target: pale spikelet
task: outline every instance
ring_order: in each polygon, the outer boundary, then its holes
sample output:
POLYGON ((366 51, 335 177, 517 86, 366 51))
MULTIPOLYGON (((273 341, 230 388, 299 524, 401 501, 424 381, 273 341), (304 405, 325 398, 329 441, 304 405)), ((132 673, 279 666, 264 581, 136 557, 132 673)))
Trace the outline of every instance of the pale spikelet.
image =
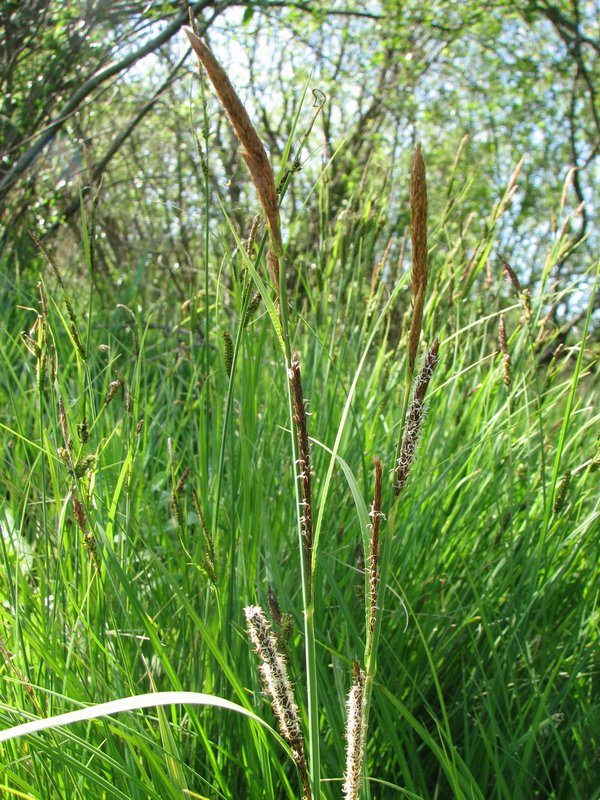
POLYGON ((272 249, 267 250, 266 260, 268 271, 273 285, 276 291, 277 297, 279 297, 280 286, 279 273, 279 260, 272 249))
POLYGON ((303 540, 308 574, 310 579, 312 564, 313 533, 312 518, 311 472, 310 445, 307 430, 307 415, 304 402, 298 353, 294 353, 291 360, 289 375, 292 391, 294 410, 294 421, 297 429, 299 478, 301 482, 302 492, 302 503, 303 513, 301 519, 303 540))
POLYGON ((260 669, 266 690, 272 701, 274 712, 278 720, 282 734, 292 749, 296 758, 300 755, 304 756, 303 741, 298 712, 287 670, 287 665, 282 655, 277 651, 276 640, 264 613, 259 606, 249 606, 243 609, 247 623, 249 636, 255 650, 261 661, 260 669))
POLYGON ((190 4, 188 7, 188 18, 192 31, 198 36, 198 31, 195 18, 194 11, 190 4))
POLYGON ((47 298, 43 284, 40 280, 37 285, 40 297, 41 313, 39 317, 40 326, 40 332, 39 336, 40 342, 40 355, 37 359, 37 366, 36 364, 38 390, 40 394, 44 390, 47 371, 47 341, 48 337, 47 332, 47 321, 48 313, 47 298))
POLYGON ((273 170, 265 149, 242 103, 225 72, 219 64, 211 51, 191 28, 185 27, 184 30, 195 53, 206 72, 242 146, 242 156, 248 167, 269 229, 275 254, 280 255, 282 251, 281 226, 273 170))
POLYGON ((438 362, 439 343, 436 338, 426 357, 423 367, 417 378, 412 400, 408 409, 401 446, 396 468, 396 480, 395 491, 396 495, 400 494, 405 485, 416 454, 422 425, 426 413, 425 397, 429 383, 438 362))
POLYGON ((452 167, 452 174, 456 170, 462 154, 462 152, 469 139, 469 135, 465 134, 462 138, 459 144, 452 167))
POLYGON ((573 182, 578 168, 574 166, 569 169, 569 170, 565 179, 562 190, 560 204, 560 209, 562 213, 566 205, 569 190, 573 182))
POLYGON ((521 293, 520 297, 524 311, 526 321, 528 325, 531 325, 532 319, 532 313, 531 298, 528 289, 524 289, 521 293))
POLYGON ((41 395, 44 388, 46 376, 46 368, 48 359, 47 352, 47 347, 46 326, 42 316, 38 316, 29 333, 21 332, 21 340, 25 346, 36 360, 36 377, 38 390, 41 395))
POLYGON ((342 790, 344 800, 359 800, 363 774, 364 746, 366 722, 365 717, 365 673, 355 660, 353 668, 353 683, 347 699, 346 756, 346 768, 342 790))
POLYGON ((109 383, 106 396, 104 401, 105 405, 110 404, 116 395, 121 386, 121 380, 117 379, 109 383))
POLYGON ((21 339, 29 351, 35 358, 39 360, 42 356, 42 350, 38 342, 34 340, 30 334, 33 330, 29 334, 25 332, 21 332, 21 339))
POLYGON ((526 157, 522 156, 517 165, 510 179, 506 190, 509 195, 512 193, 516 186, 516 184, 522 170, 523 165, 526 157))
POLYGON ((504 213, 511 201, 518 188, 517 182, 523 166, 525 158, 523 156, 518 163, 508 183, 504 198, 497 210, 496 219, 504 213))
POLYGON ((372 271, 371 278, 370 292, 371 298, 376 294, 380 279, 390 252, 395 242, 395 237, 392 236, 389 240, 381 259, 375 263, 372 271))
POLYGON ((421 151, 420 145, 417 145, 412 161, 410 187, 412 262, 411 281, 412 279, 413 309, 408 341, 408 375, 412 376, 416 359, 422 327, 424 305, 428 278, 427 255, 427 215, 428 205, 425 164, 421 151))
POLYGON ((256 214, 254 217, 247 241, 245 246, 246 254, 250 257, 253 255, 256 237, 261 218, 259 214, 256 214))
POLYGON ((506 387, 510 389, 511 381, 511 361, 507 346, 505 322, 503 315, 501 315, 499 319, 498 332, 498 338, 500 349, 502 353, 503 367, 503 380, 506 387))
POLYGON ((48 307, 46 291, 42 281, 39 281, 37 285, 38 291, 40 296, 41 316, 44 327, 47 325, 48 313, 48 307))
POLYGON ((133 398, 130 385, 128 381, 125 381, 124 385, 125 399, 125 405, 127 413, 131 415, 133 410, 133 398))
MULTIPOLYGON (((571 212, 566 216, 562 224, 557 236, 557 241, 559 242, 567 237, 571 226, 572 216, 571 212)), ((568 249, 570 245, 568 241, 564 241, 563 246, 564 250, 568 249)))
POLYGON ((276 639, 262 609, 258 606, 249 606, 244 609, 249 637, 256 652, 262 663, 259 668, 264 687, 271 700, 274 713, 277 718, 282 735, 289 745, 300 773, 306 800, 310 798, 310 791, 307 766, 304 749, 303 737, 300 724, 299 715, 287 669, 287 664, 283 655, 278 651, 276 639))

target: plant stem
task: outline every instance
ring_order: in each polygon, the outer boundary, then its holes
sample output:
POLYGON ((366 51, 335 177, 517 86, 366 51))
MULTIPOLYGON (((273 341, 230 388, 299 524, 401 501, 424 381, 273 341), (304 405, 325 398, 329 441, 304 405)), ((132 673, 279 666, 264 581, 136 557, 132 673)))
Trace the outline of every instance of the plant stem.
MULTIPOLYGON (((306 557, 301 511, 300 478, 298 471, 298 451, 291 382, 286 379, 291 450, 294 479, 294 490, 302 589, 305 643, 305 659, 307 675, 308 743, 309 778, 314 797, 320 800, 320 754, 318 693, 316 659, 316 641, 314 623, 314 572, 316 565, 313 561, 311 575, 306 557)), ((284 257, 279 255, 279 311, 285 352, 286 376, 291 368, 291 352, 286 291, 286 282, 284 257)))

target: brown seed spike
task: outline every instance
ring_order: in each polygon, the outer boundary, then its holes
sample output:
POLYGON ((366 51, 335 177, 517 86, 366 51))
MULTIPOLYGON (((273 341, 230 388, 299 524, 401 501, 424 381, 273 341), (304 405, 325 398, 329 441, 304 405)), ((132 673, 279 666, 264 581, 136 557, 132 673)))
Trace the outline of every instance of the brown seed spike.
POLYGON ((437 365, 439 357, 439 340, 436 338, 433 343, 425 358, 421 372, 418 377, 415 387, 415 398, 424 400, 426 391, 434 371, 437 365))
POLYGON ((374 495, 372 509, 370 513, 371 521, 370 553, 369 566, 370 605, 369 620, 369 635, 372 639, 375 625, 378 599, 379 577, 379 536, 380 522, 383 516, 381 509, 382 477, 382 462, 377 456, 373 460, 375 472, 375 482, 374 495))
POLYGON ((408 365, 409 375, 412 376, 417 355, 420 336, 422 328, 423 314, 428 277, 427 254, 428 249, 427 238, 427 220, 428 204, 425 163, 418 143, 412 161, 410 187, 412 261, 412 277, 413 311, 408 342, 408 365))
POLYGON ((308 574, 311 575, 312 563, 313 531, 312 522, 311 468, 310 455, 310 445, 307 430, 307 416, 304 401, 298 353, 294 353, 292 357, 289 372, 289 378, 291 383, 294 409, 294 421, 297 429, 298 447, 298 458, 299 476, 302 487, 302 504, 303 508, 302 523, 302 529, 308 574))
POLYGON ((519 279, 515 272, 511 266, 505 258, 501 254, 500 258, 502 262, 504 269, 517 293, 521 294, 521 288, 519 279))
POLYGON ((503 361, 503 380, 507 388, 509 388, 511 384, 511 361, 507 346, 506 330, 504 317, 501 315, 499 319, 498 336, 499 345, 502 353, 503 361))
POLYGON ((86 515, 83 507, 81 503, 74 494, 72 497, 72 503, 75 520, 77 525, 84 534, 87 532, 86 515))
POLYGON ((63 401, 61 397, 59 397, 58 404, 58 414, 60 427, 67 452, 73 450, 73 442, 68 432, 67 419, 63 401))
POLYGON ((412 400, 407 412, 405 426, 396 468, 396 482, 395 491, 396 497, 400 494, 406 483, 408 476, 416 455, 422 424, 425 417, 426 407, 424 402, 428 386, 438 362, 439 341, 436 339, 429 351, 416 381, 412 400))
POLYGON ((282 251, 281 224, 273 170, 265 149, 240 99, 234 89, 227 75, 205 43, 197 36, 191 28, 185 27, 184 30, 195 53, 206 72, 242 146, 242 156, 248 167, 270 231, 274 251, 277 257, 282 251))
POLYGON ((176 492, 178 496, 182 494, 188 475, 189 477, 190 469, 188 465, 184 470, 177 483, 176 488, 176 492))

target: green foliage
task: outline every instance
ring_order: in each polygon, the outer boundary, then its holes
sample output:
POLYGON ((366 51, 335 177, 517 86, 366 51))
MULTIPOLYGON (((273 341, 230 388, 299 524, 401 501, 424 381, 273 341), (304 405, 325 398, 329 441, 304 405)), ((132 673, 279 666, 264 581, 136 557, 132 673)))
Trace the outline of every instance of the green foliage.
MULTIPOLYGON (((284 640, 302 714, 305 708, 302 614, 285 383, 278 341, 264 309, 246 325, 248 262, 236 254, 210 258, 208 296, 200 285, 182 308, 132 272, 119 286, 118 305, 102 282, 71 303, 78 325, 87 314, 86 362, 72 340, 62 292, 49 268, 41 267, 49 302, 45 320, 33 275, 16 275, 10 262, 4 261, 4 330, 1 347, 2 437, 1 584, 2 726, 148 691, 198 690, 226 698, 276 724, 261 692, 253 653, 243 632, 242 607, 258 602, 266 609, 268 586, 293 622, 284 640), (222 330, 241 334, 231 378, 222 357, 222 330), (47 348, 45 382, 36 376, 42 352, 28 350, 20 329, 47 348), (233 400, 227 430, 223 404, 229 394, 233 400), (206 340, 202 318, 209 311, 212 323, 206 340)), ((597 798, 593 772, 600 718, 597 691, 597 473, 593 473, 597 364, 578 327, 565 354, 542 366, 538 360, 556 335, 543 316, 555 298, 552 288, 533 289, 531 324, 494 253, 497 210, 487 208, 487 238, 479 244, 480 256, 467 265, 455 233, 469 189, 446 184, 449 211, 431 219, 431 283, 424 339, 441 338, 441 355, 417 462, 393 526, 383 522, 381 536, 390 542, 390 571, 366 756, 371 796, 597 798), (505 314, 512 383, 505 386, 495 336, 500 313, 505 314), (558 514, 554 509, 558 480, 569 470, 572 479, 558 514)), ((339 796, 344 762, 344 705, 352 663, 365 649, 364 585, 356 552, 372 491, 371 458, 376 454, 392 469, 405 368, 403 316, 410 306, 406 275, 391 254, 376 284, 370 285, 371 268, 383 252, 386 207, 374 176, 348 200, 348 214, 327 222, 313 251, 318 268, 298 267, 296 292, 290 291, 290 340, 301 355, 305 396, 309 401, 315 503, 323 505, 315 628, 324 798, 339 796), (326 493, 325 478, 336 440, 339 457, 326 493), (376 321, 392 291, 398 294, 377 330, 376 321)), ((260 734, 246 719, 219 709, 187 707, 86 723, 2 745, 1 783, 6 796, 181 797, 185 788, 199 797, 298 797, 298 777, 277 742, 260 734)), ((228 226, 216 233, 225 253, 234 243, 228 226)), ((548 265, 562 251, 555 242, 548 265)), ((326 206, 327 185, 318 187, 326 206)))
MULTIPOLYGON (((249 83, 240 89, 281 173, 293 163, 282 207, 287 278, 279 306, 260 228, 251 232, 255 199, 226 121, 200 82, 198 125, 190 125, 189 84, 176 83, 178 46, 164 42, 153 57, 155 70, 134 69, 73 114, 47 158, 6 196, 5 211, 12 220, 0 258, 0 532, 0 728, 150 692, 195 692, 162 706, 76 723, 0 744, 0 795, 24 798, 298 798, 304 778, 280 737, 245 629, 244 606, 269 608, 274 639, 285 654, 305 736, 311 777, 320 775, 322 800, 341 796, 345 760, 346 699, 355 663, 370 653, 368 563, 374 456, 383 460, 381 555, 387 577, 377 636, 375 675, 366 743, 364 800, 373 797, 600 800, 595 772, 600 744, 598 636, 598 424, 597 263, 590 256, 597 235, 578 206, 594 170, 593 109, 581 114, 595 63, 586 4, 379 2, 377 12, 349 14, 341 2, 280 7, 264 0, 220 17, 211 32, 216 49, 235 40, 247 49, 249 83), (420 358, 438 337, 441 357, 427 393, 428 408, 414 468, 395 508, 393 478, 403 408, 410 315, 408 164, 412 138, 421 139, 429 173, 429 275, 420 358), (313 598, 308 599, 303 553, 292 401, 285 361, 298 352, 311 448, 314 545, 313 598), (72 134, 85 138, 86 186, 57 185, 54 155, 72 134), (297 164, 291 161, 314 111, 301 106, 314 84, 329 95, 297 164), (44 240, 55 262, 25 248, 20 235, 33 219, 44 240), (274 56, 267 75, 258 56, 263 46, 274 56), (564 180, 572 144, 573 162, 586 167, 564 180), (573 8, 580 50, 569 48, 573 8), (115 130, 128 132, 108 160, 115 130), (580 73, 564 101, 572 70, 580 73)), ((33 48, 35 27, 7 3, 27 44, 13 110, 1 120, 25 139, 27 89, 57 99, 34 79, 45 55, 71 90, 81 79, 65 48, 78 29, 79 4, 56 4, 33 48)), ((179 18, 179 3, 152 4, 142 19, 132 3, 109 4, 80 45, 93 72, 97 45, 128 49, 133 32, 179 18)))

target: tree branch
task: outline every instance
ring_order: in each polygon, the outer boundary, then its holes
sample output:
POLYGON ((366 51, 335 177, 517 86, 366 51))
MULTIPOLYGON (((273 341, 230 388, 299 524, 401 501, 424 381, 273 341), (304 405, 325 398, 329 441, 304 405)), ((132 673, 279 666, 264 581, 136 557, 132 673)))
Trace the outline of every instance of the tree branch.
MULTIPOLYGON (((125 128, 113 142, 110 147, 93 169, 90 184, 97 183, 112 159, 131 135, 142 120, 150 111, 158 101, 162 95, 172 84, 188 56, 187 50, 181 58, 170 71, 166 79, 149 100, 143 105, 125 128)), ((80 207, 79 197, 75 197, 63 213, 61 219, 52 226, 50 232, 54 232, 62 223, 70 218, 80 207)))
MULTIPOLYGON (((57 116, 29 148, 17 160, 0 181, 0 212, 4 201, 10 190, 44 149, 55 137, 64 124, 90 94, 102 84, 131 66, 170 40, 188 20, 188 11, 185 7, 160 33, 135 50, 129 53, 118 61, 111 64, 95 73, 79 87, 64 105, 57 116)), ((203 32, 226 7, 231 4, 231 0, 225 0, 214 5, 213 17, 204 24, 203 32)), ((213 7, 211 0, 200 0, 189 5, 195 14, 205 9, 213 7)))

